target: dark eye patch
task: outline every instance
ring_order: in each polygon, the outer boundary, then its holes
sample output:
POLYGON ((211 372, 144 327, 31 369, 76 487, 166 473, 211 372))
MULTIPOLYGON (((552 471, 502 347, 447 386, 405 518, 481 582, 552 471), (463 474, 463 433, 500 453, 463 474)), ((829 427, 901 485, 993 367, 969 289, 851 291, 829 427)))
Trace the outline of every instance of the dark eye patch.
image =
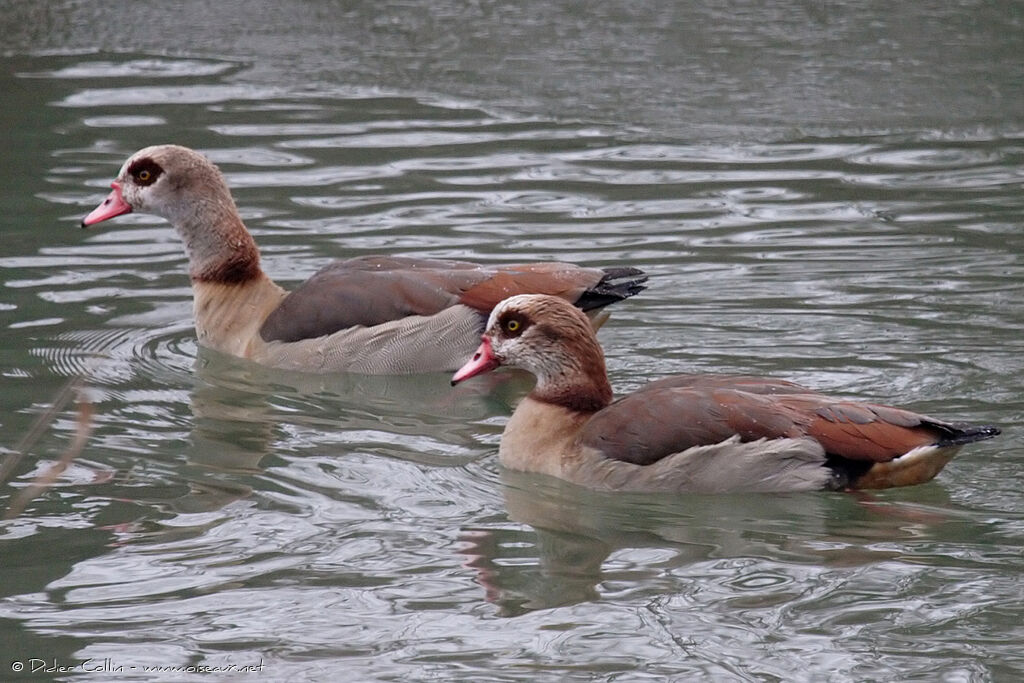
POLYGON ((154 160, 148 157, 144 157, 133 162, 128 169, 128 173, 136 184, 142 186, 147 186, 153 184, 164 171, 154 160))
POLYGON ((519 336, 530 326, 531 322, 529 318, 519 311, 505 311, 499 317, 498 322, 501 330, 507 335, 511 337, 515 337, 519 336))

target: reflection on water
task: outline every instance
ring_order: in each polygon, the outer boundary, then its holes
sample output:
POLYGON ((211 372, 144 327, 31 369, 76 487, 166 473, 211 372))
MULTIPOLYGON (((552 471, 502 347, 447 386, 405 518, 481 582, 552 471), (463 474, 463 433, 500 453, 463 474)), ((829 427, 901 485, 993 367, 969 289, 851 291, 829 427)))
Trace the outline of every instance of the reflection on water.
MULTIPOLYGON (((481 37, 446 29, 404 53, 394 47, 417 11, 384 3, 373 17, 351 10, 355 62, 325 68, 326 55, 293 54, 293 63, 161 51, 145 26, 125 20, 122 40, 151 39, 145 50, 25 55, 52 38, 25 38, 43 24, 0 22, 9 42, 1 121, 20 134, 8 145, 0 203, 6 219, 0 261, 1 454, 8 455, 69 377, 84 376, 96 410, 90 444, 50 490, 0 529, 5 541, 0 626, 10 657, 115 658, 127 665, 266 664, 273 678, 317 679, 340 667, 364 679, 553 680, 640 672, 658 678, 793 679, 797 670, 844 680, 953 677, 1013 681, 1024 669, 1016 641, 1024 513, 1013 446, 1022 415, 1021 196, 1024 163, 1019 112, 998 97, 984 120, 962 113, 975 85, 949 78, 952 114, 892 87, 903 80, 918 94, 930 76, 896 75, 879 91, 900 95, 884 113, 875 98, 822 118, 836 101, 865 95, 865 76, 840 63, 842 98, 824 81, 797 78, 778 87, 759 114, 740 75, 778 73, 797 9, 760 26, 755 14, 686 4, 710 33, 753 49, 746 57, 691 40, 702 67, 638 80, 658 59, 629 57, 637 43, 676 54, 695 27, 638 7, 631 18, 602 7, 576 17, 541 7, 531 34, 517 18, 486 50, 463 52, 481 37), (686 497, 613 496, 498 470, 494 456, 504 420, 530 380, 506 374, 452 390, 445 374, 410 377, 306 376, 261 368, 197 348, 183 250, 171 228, 152 216, 124 216, 104 230, 79 232, 77 222, 100 199, 124 158, 137 148, 168 140, 200 148, 223 167, 270 274, 288 286, 335 258, 384 252, 505 262, 538 259, 635 264, 653 274, 650 290, 621 306, 601 333, 614 385, 623 392, 663 374, 693 370, 772 373, 836 392, 1005 428, 1003 438, 965 451, 933 484, 865 497, 834 495, 686 497), (614 14, 623 30, 599 56, 553 50, 614 14), (526 31, 538 52, 518 59, 508 53, 526 31), (409 88, 407 78, 438 74, 435 86, 409 88), (534 83, 521 67, 551 58, 534 83)), ((69 408, 20 460, 0 498, 3 505, 63 454, 77 427, 69 408)), ((279 55, 324 35, 333 13, 316 3, 292 8, 279 55)), ((980 15, 971 28, 954 14, 904 8, 941 33, 960 27, 975 40, 997 30, 980 15)), ((1009 61, 973 60, 983 48, 971 41, 945 75, 987 70, 996 92, 1009 61)), ((856 7, 811 16, 813 35, 857 33, 856 7)), ((105 9, 43 2, 49 25, 105 9)), ((931 50, 908 35, 899 38, 918 57, 931 50)), ((264 37, 220 30, 228 44, 264 37)), ((826 62, 859 52, 842 43, 826 62)), ((455 10, 442 2, 425 26, 455 10)), ((166 10, 148 5, 155 27, 166 10)))
POLYGON ((518 524, 464 530, 465 553, 489 601, 499 604, 506 615, 600 599, 602 594, 615 595, 620 585, 636 584, 646 591, 666 572, 692 571, 692 565, 708 564, 748 567, 752 570, 728 576, 729 587, 752 594, 727 598, 730 605, 768 606, 784 603, 793 590, 793 578, 782 578, 793 564, 816 568, 854 568, 880 564, 900 557, 900 552, 889 545, 930 535, 935 527, 960 521, 960 515, 948 509, 949 499, 942 494, 924 504, 909 504, 870 495, 689 496, 683 499, 669 495, 616 495, 590 491, 547 477, 507 471, 502 473, 502 490, 509 520, 518 524), (781 565, 769 570, 748 560, 752 557, 773 558, 781 565), (772 587, 787 586, 782 595, 773 597, 772 587))

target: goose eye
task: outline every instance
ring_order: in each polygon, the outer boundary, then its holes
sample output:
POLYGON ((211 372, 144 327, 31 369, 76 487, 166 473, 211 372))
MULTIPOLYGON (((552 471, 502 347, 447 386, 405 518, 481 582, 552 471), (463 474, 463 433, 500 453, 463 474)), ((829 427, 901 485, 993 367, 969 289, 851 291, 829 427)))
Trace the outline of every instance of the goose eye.
POLYGON ((524 317, 517 312, 509 312, 502 315, 500 319, 500 330, 506 335, 510 337, 519 337, 530 325, 529 319, 524 317))
POLYGON ((134 183, 141 186, 146 186, 151 185, 156 182, 163 171, 161 167, 154 161, 147 157, 133 162, 129 168, 128 171, 134 183))

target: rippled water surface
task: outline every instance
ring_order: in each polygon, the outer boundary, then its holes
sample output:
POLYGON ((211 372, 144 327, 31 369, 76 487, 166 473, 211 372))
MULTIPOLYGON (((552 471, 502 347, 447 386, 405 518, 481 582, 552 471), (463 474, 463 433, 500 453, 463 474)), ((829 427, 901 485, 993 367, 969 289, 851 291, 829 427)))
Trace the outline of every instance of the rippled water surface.
POLYGON ((0 166, 0 452, 4 465, 0 618, 1 677, 65 678, 96 667, 117 678, 203 678, 198 668, 261 666, 267 680, 610 680, 1019 680, 1024 674, 1024 499, 1019 440, 1024 400, 1024 108, 1021 10, 1017 4, 881 10, 781 3, 771 10, 682 3, 662 12, 640 3, 602 8, 436 3, 431 11, 395 3, 344 9, 336 3, 179 3, 180 11, 140 4, 0 3, 3 162, 0 166), (691 370, 774 374, 848 396, 894 403, 947 418, 1002 425, 1002 437, 966 449, 932 484, 866 495, 614 496, 499 470, 495 453, 504 421, 528 385, 522 377, 497 376, 451 389, 445 374, 408 377, 310 376, 267 370, 202 350, 195 343, 185 257, 173 229, 157 218, 132 214, 82 232, 77 221, 100 200, 127 154, 158 141, 198 147, 223 168, 272 277, 292 286, 335 258, 383 252, 504 262, 540 259, 640 266, 652 275, 649 290, 620 306, 601 333, 613 382, 622 392, 668 373, 691 370), (77 459, 53 469, 75 446, 81 420, 93 428, 77 459), (80 415, 66 388, 77 379, 92 409, 80 415), (39 492, 29 485, 53 470, 57 481, 39 492), (151 666, 194 667, 155 675, 151 666))

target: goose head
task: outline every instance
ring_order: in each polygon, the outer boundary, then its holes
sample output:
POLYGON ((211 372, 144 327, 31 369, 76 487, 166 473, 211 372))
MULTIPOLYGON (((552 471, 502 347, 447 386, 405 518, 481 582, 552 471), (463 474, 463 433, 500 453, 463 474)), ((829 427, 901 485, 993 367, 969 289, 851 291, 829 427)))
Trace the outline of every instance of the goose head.
POLYGON ((204 211, 236 210, 227 185, 219 169, 203 155, 191 149, 175 145, 158 145, 144 148, 135 153, 125 161, 111 186, 112 190, 105 200, 82 220, 82 228, 131 212, 149 213, 162 217, 176 225, 188 222, 204 211))
POLYGON ((453 385, 501 366, 515 367, 528 371, 536 377, 537 383, 531 398, 575 409, 598 409, 610 403, 611 391, 607 378, 603 354, 589 320, 583 312, 561 298, 545 295, 519 295, 504 300, 492 310, 482 338, 482 342, 475 354, 452 378, 453 385))

